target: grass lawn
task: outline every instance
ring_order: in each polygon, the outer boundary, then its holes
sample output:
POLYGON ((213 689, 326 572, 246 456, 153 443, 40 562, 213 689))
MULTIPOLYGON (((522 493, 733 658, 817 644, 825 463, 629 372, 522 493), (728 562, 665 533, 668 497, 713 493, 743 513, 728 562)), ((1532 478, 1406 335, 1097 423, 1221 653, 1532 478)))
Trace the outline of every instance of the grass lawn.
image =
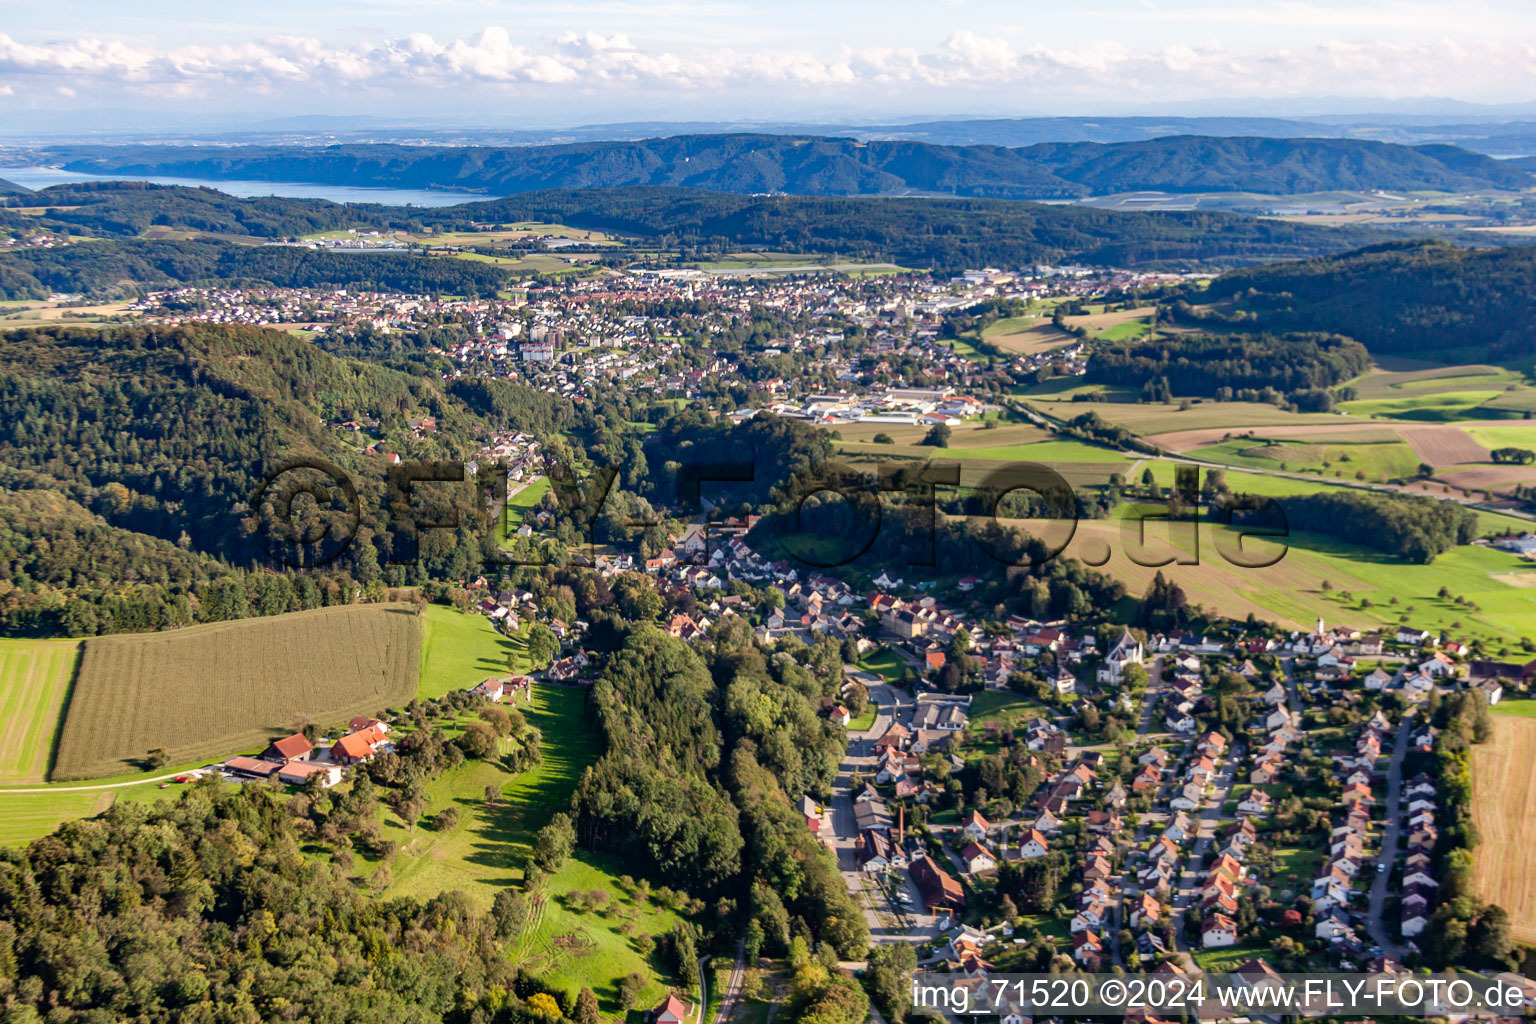
MULTIPOLYGON (((649 981, 641 1000, 642 1007, 657 1004, 677 981, 664 966, 659 949, 646 958, 635 949, 634 940, 643 934, 658 939, 680 919, 673 911, 622 889, 617 880, 626 867, 618 861, 583 853, 573 856, 545 885, 540 896, 532 899, 529 925, 513 944, 512 960, 533 973, 551 976, 573 989, 584 985, 592 987, 606 1013, 620 1014, 618 980, 631 972, 639 973, 649 981), (570 893, 606 890, 611 899, 604 911, 588 912, 571 905, 570 893)), ((696 1003, 697 995, 690 993, 689 1003, 696 1003)))
POLYGON ((1536 699, 1514 699, 1506 698, 1491 708, 1490 713, 1496 716, 1531 718, 1536 718, 1536 699))
POLYGON ((82 645, 76 640, 0 640, 0 784, 42 782, 49 770, 51 757, 82 645))
POLYGON ((567 810, 581 774, 599 755, 597 739, 586 716, 586 689, 535 684, 532 704, 515 705, 542 734, 542 762, 533 769, 513 775, 506 772, 497 761, 472 761, 446 772, 426 785, 429 801, 426 814, 412 833, 390 812, 385 812, 385 835, 402 845, 393 867, 392 892, 426 897, 449 889, 460 889, 487 908, 498 888, 522 881, 522 864, 535 834, 555 813, 567 810), (460 823, 443 834, 426 827, 430 816, 452 805, 460 808, 460 823), (488 785, 502 788, 503 800, 487 807, 483 794, 488 785))
MULTIPOLYGON (((501 635, 484 616, 461 613, 447 606, 429 605, 424 612, 420 671, 417 696, 423 699, 434 699, 452 690, 469 688, 489 676, 509 675, 509 656, 525 649, 515 639, 501 635)), ((518 672, 527 671, 527 660, 520 659, 518 672)))
POLYGON ((1234 971, 1243 963, 1251 959, 1273 955, 1268 943, 1256 941, 1251 943, 1208 949, 1193 949, 1191 954, 1198 968, 1208 973, 1226 973, 1234 971))
MULTIPOLYGON (((551 484, 549 478, 541 475, 537 477, 508 499, 507 504, 508 509, 519 511, 537 508, 543 497, 549 491, 551 484)), ((653 429, 653 425, 645 424, 653 429)))
POLYGON ((873 725, 878 713, 878 704, 870 699, 866 704, 864 711, 859 715, 851 719, 847 728, 849 733, 864 732, 870 729, 873 725))
POLYGON ((900 681, 905 671, 905 662, 894 652, 886 648, 879 648, 868 653, 855 664, 860 669, 880 676, 888 683, 900 681))

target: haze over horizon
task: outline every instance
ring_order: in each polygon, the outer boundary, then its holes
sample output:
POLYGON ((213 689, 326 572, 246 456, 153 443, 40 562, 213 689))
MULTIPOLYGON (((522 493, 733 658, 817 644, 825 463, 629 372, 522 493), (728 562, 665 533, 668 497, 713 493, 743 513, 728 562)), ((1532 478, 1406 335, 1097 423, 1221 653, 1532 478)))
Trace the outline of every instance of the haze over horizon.
POLYGON ((29 1, 11 5, 0 41, 0 108, 13 124, 33 128, 61 115, 80 128, 162 124, 250 124, 266 119, 327 115, 457 125, 540 127, 631 121, 891 121, 960 116, 1203 114, 1321 115, 1378 111, 1459 115, 1536 110, 1536 10, 1512 0, 1484 0, 1455 10, 1400 0, 1324 3, 1248 0, 1217 7, 1203 0, 1099 0, 1087 11, 973 0, 934 4, 851 4, 832 10, 791 0, 767 12, 727 0, 681 0, 656 7, 604 0, 559 4, 466 0, 434 5, 429 15, 394 0, 355 0, 321 8, 284 1, 246 8, 226 22, 183 0, 157 0, 132 7, 29 1))

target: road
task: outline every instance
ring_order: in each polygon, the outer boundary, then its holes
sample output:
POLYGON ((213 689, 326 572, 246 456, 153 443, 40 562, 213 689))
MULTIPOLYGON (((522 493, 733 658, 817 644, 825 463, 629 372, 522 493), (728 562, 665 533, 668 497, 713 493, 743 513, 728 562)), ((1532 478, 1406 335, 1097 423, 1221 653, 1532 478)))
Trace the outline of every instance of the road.
POLYGON ((117 789, 172 780, 183 776, 197 778, 213 769, 199 768, 121 782, 78 786, 9 787, 0 788, 0 798, 6 794, 27 793, 61 793, 85 791, 117 789))
POLYGON ((1210 848, 1222 817, 1222 811, 1236 780, 1236 768, 1243 756, 1234 743, 1229 752, 1230 757, 1216 775, 1208 802, 1197 815, 1197 836, 1178 881, 1178 887, 1174 895, 1171 917, 1174 928, 1175 948, 1186 957, 1186 969, 1194 969, 1194 961, 1188 957, 1189 945, 1185 939, 1184 924, 1188 907, 1199 898, 1203 873, 1201 865, 1206 851, 1210 848))
POLYGON ((863 908, 872 942, 922 942, 938 934, 938 920, 922 909, 921 894, 908 875, 901 873, 911 908, 898 915, 890 905, 879 911, 865 900, 866 874, 859 868, 854 845, 857 834, 851 778, 857 772, 871 778, 875 765, 874 742, 885 733, 894 721, 910 722, 914 707, 911 695, 866 672, 845 665, 845 674, 864 683, 879 709, 871 727, 862 733, 850 732, 847 751, 834 784, 831 802, 832 835, 824 837, 835 854, 846 884, 856 903, 863 908))
MULTIPOLYGON (((738 942, 732 971, 726 985, 726 989, 716 1013, 710 1024, 724 1024, 732 1019, 740 1000, 746 964, 745 949, 745 940, 744 935, 738 942)), ((701 971, 701 987, 705 976, 701 971)), ((707 1001, 700 1004, 707 1007, 707 1001)))
MULTIPOLYGON (((1401 827, 1401 813, 1402 767, 1406 755, 1412 723, 1411 716, 1406 715, 1396 734, 1388 769, 1388 785, 1385 821, 1378 860, 1391 866, 1395 862, 1401 827)), ((1392 938, 1393 929, 1385 921, 1384 908, 1393 872, 1390 867, 1385 871, 1377 871, 1371 887, 1367 924, 1367 929, 1374 943, 1394 958, 1401 959, 1405 949, 1392 938)))

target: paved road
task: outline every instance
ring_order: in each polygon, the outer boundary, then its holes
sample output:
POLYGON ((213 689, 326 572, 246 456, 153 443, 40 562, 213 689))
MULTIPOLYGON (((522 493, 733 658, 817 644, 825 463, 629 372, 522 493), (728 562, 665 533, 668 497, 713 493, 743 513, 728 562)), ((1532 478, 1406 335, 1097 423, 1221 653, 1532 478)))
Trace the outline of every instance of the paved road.
POLYGON ((1186 957, 1186 969, 1194 969, 1194 961, 1188 956, 1189 946, 1184 935, 1184 922, 1188 907, 1198 899, 1202 886, 1203 873, 1201 866, 1206 851, 1210 848, 1222 817, 1222 810, 1236 781, 1236 766, 1243 758, 1235 743, 1229 751, 1230 758, 1217 772, 1208 802, 1197 815, 1197 837, 1190 850, 1174 896, 1171 917, 1174 928, 1175 948, 1186 957))
MULTIPOLYGON (((1406 755, 1413 717, 1406 715, 1396 734, 1388 769, 1387 815, 1383 831, 1379 861, 1391 865, 1395 861, 1401 828, 1401 813, 1402 767, 1406 755)), ((1405 949, 1392 938, 1393 930, 1385 921, 1384 906, 1392 873, 1391 867, 1386 871, 1377 871, 1371 887, 1367 928, 1373 942, 1394 958, 1401 959, 1405 949)))
MULTIPOLYGON (((732 1019, 740 1000, 746 963, 744 944, 745 940, 743 936, 738 940, 733 967, 721 1002, 713 1019, 709 1024, 724 1024, 732 1019)), ((701 983, 704 976, 701 972, 701 983)), ((707 1001, 701 1004, 707 1006, 707 1001)))
POLYGON ((21 788, 6 787, 0 789, 0 798, 6 794, 27 793, 62 793, 84 791, 117 789, 172 780, 183 776, 195 778, 214 770, 209 768, 200 768, 114 783, 98 784, 79 786, 52 786, 21 788))

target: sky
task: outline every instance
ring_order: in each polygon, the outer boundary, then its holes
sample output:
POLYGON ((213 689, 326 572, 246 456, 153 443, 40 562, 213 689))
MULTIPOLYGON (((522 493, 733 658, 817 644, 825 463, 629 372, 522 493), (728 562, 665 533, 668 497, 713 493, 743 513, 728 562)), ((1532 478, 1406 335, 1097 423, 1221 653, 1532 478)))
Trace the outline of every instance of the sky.
POLYGON ((1364 110, 1433 97, 1486 105, 1536 102, 1536 4, 1529 0, 1462 0, 1437 4, 1396 0, 1010 0, 910 0, 746 3, 735 0, 564 0, 558 3, 499 0, 270 0, 240 4, 160 0, 106 3, 69 0, 2 0, 0 24, 0 118, 126 110, 231 119, 333 114, 528 128, 640 120, 862 120, 935 116, 1027 116, 1171 112, 1202 113, 1332 112, 1341 104, 1364 110))

